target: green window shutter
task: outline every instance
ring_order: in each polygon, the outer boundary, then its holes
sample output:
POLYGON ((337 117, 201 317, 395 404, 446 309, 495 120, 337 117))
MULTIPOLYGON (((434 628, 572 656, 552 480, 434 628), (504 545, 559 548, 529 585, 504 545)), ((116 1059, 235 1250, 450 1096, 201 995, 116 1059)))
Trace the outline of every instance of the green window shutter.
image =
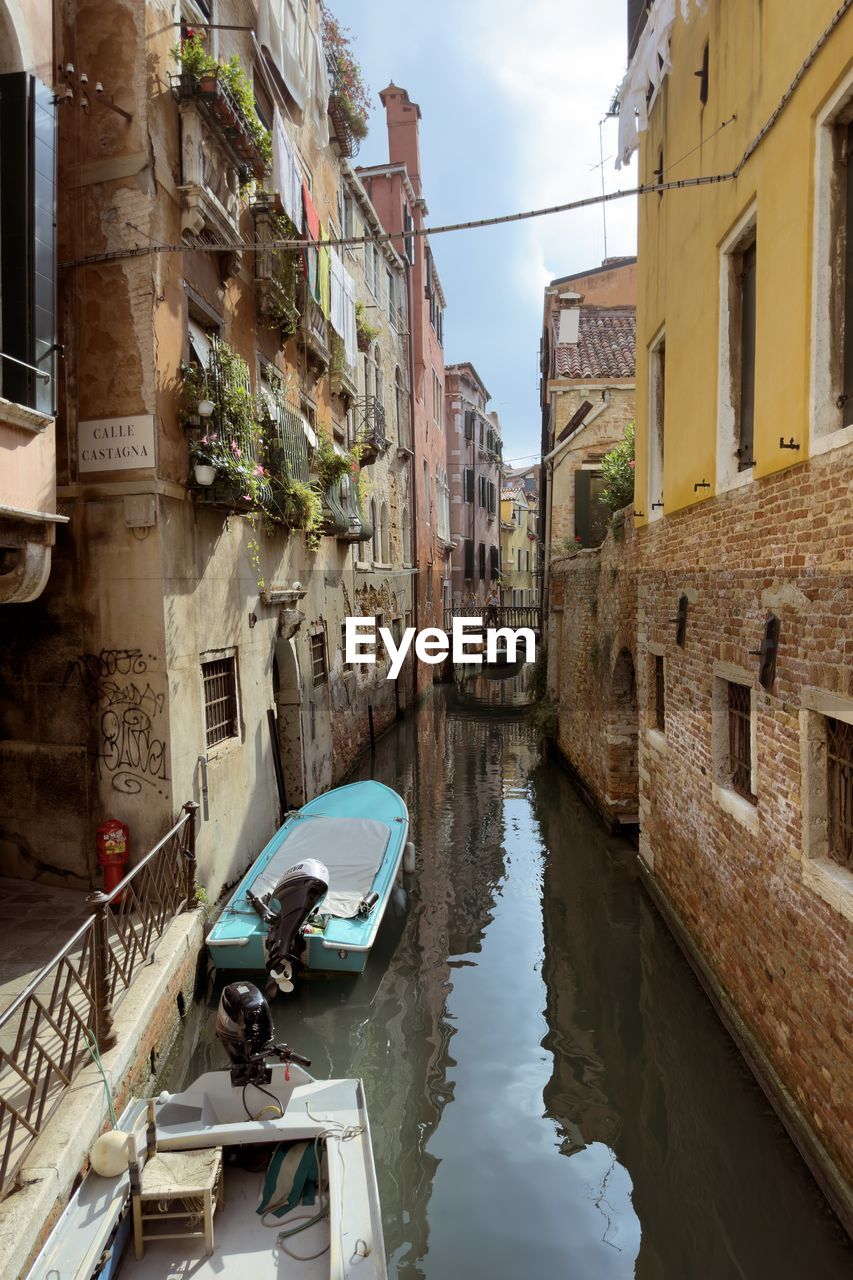
POLYGON ((56 111, 52 91, 32 76, 20 71, 0 75, 0 151, 3 179, 0 189, 0 289, 4 353, 51 376, 48 381, 12 361, 0 361, 3 397, 47 414, 55 413, 56 273, 55 227, 56 111))
POLYGON ((590 523, 591 506, 590 491, 592 472, 579 469, 575 473, 575 535, 579 537, 583 546, 592 546, 590 523))

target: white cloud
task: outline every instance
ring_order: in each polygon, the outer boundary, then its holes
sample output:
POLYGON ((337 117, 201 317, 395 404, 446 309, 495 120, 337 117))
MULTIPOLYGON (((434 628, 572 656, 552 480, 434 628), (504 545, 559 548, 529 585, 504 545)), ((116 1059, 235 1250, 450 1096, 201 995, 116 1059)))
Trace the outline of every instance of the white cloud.
MULTIPOLYGON (((624 0, 599 0, 596 5, 562 0, 529 0, 523 10, 509 0, 471 0, 463 9, 468 48, 481 73, 493 83, 494 91, 511 104, 515 126, 504 155, 512 165, 521 208, 543 207, 597 194, 601 188, 598 123, 603 117, 623 70, 625 53, 624 0)), ((601 205, 590 209, 533 221, 524 242, 529 255, 523 265, 538 291, 544 279, 597 265, 604 253, 601 205)), ((607 205, 608 254, 634 252, 636 237, 636 201, 630 199, 607 205)), ((605 189, 617 190, 613 161, 615 150, 615 121, 604 122, 605 189)), ((621 185, 633 185, 632 174, 623 172, 621 185)))

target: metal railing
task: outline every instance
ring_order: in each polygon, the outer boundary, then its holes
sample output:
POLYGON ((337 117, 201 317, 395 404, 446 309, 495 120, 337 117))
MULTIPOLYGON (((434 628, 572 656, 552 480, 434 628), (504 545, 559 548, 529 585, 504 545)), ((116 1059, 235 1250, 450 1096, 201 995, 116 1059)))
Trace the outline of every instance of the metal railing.
POLYGON ((24 1159, 95 1046, 101 1053, 117 1043, 112 1013, 173 918, 195 904, 195 802, 187 802, 177 823, 108 895, 97 891, 87 898, 94 912, 0 1015, 0 1198, 12 1190, 24 1159))
POLYGON ((538 632, 541 628, 541 611, 539 606, 499 606, 491 608, 486 603, 445 608, 445 629, 449 632, 452 628, 453 617, 478 617, 483 619, 484 626, 507 627, 514 629, 526 627, 538 632))
POLYGON ((384 406, 377 396, 368 396, 356 401, 357 423, 355 444, 359 447, 361 463, 366 465, 373 461, 384 451, 388 444, 384 406))

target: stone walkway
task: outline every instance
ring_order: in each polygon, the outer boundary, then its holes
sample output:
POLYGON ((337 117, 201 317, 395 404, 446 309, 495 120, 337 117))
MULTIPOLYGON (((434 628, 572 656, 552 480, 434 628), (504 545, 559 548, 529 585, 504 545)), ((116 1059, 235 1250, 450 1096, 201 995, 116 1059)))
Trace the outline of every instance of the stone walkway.
POLYGON ((85 901, 86 892, 0 877, 0 1015, 92 913, 85 901))

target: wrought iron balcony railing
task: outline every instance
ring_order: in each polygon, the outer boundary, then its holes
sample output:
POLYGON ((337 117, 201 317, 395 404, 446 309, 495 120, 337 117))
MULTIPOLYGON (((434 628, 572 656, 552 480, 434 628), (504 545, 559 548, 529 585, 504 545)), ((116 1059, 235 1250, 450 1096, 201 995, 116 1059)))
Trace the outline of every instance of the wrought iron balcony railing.
POLYGON ((360 451, 360 461, 362 465, 369 465, 387 448, 388 443, 384 405, 374 395, 356 401, 356 443, 360 451))

